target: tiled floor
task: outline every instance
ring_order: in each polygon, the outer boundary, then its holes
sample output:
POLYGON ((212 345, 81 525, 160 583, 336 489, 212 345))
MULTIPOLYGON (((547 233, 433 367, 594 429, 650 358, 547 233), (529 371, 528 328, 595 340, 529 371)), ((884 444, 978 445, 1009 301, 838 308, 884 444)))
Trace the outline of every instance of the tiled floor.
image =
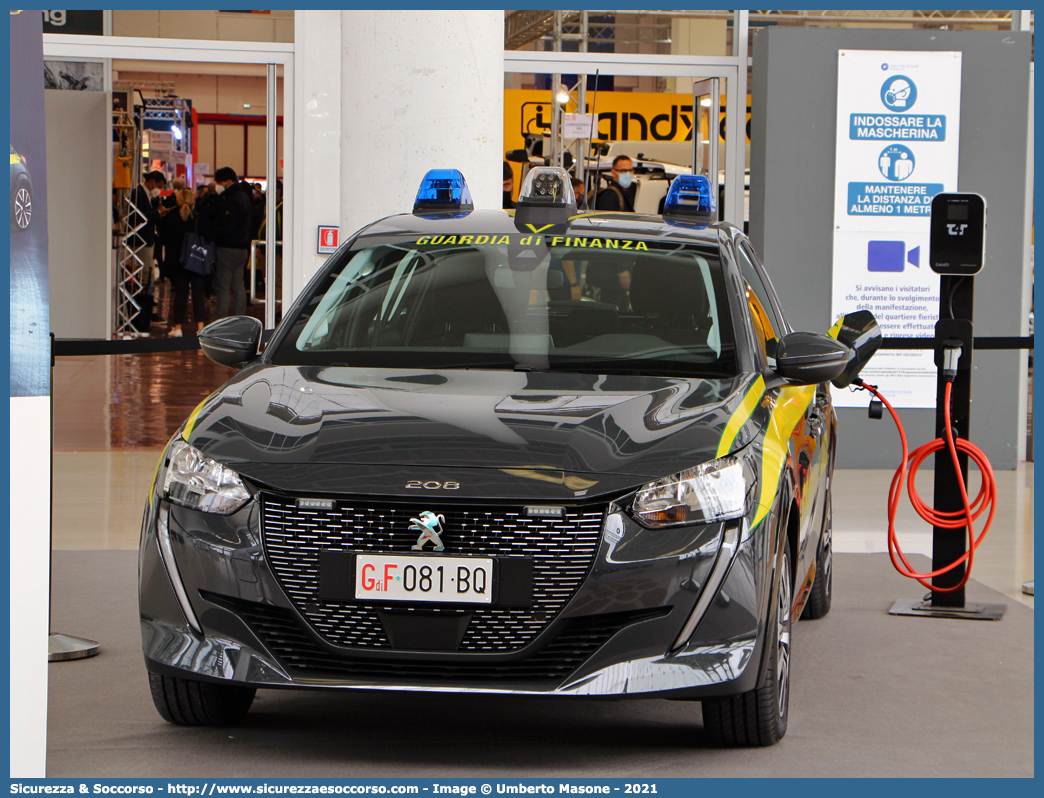
MULTIPOLYGON (((132 549, 137 546, 142 508, 162 447, 195 405, 234 373, 207 360, 198 350, 145 356, 58 358, 54 378, 54 548, 75 550, 132 549)), ((998 498, 995 520, 975 559, 973 578, 1032 608, 1034 599, 1021 593, 1021 583, 1033 579, 1033 463, 1024 463, 1015 471, 997 472, 998 498)), ((838 470, 833 484, 835 545, 838 552, 887 552, 885 504, 892 471, 838 470)), ((908 553, 931 554, 931 528, 920 520, 904 498, 897 521, 900 543, 908 553)), ((930 478, 921 477, 926 495, 930 496, 930 478)), ((977 490, 977 477, 972 477, 972 490, 977 490)))

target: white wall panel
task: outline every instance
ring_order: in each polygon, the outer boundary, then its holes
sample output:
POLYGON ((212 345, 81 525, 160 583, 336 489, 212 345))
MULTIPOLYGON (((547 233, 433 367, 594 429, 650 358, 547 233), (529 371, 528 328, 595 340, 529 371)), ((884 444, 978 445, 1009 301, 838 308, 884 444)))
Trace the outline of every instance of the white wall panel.
POLYGON ((10 491, 20 499, 10 504, 10 607, 19 608, 10 615, 10 777, 15 778, 40 778, 45 776, 46 738, 46 710, 48 669, 47 663, 49 610, 50 502, 51 453, 49 449, 51 396, 10 398, 10 491), (26 452, 33 452, 31 457, 22 456, 26 452))
POLYGON ((60 338, 105 338, 108 332, 107 313, 110 302, 107 289, 111 247, 111 191, 107 168, 113 154, 108 144, 111 103, 109 95, 103 92, 45 91, 47 157, 50 317, 51 330, 60 338))
POLYGON ((289 280, 284 274, 284 308, 325 261, 328 256, 316 254, 317 226, 341 224, 341 153, 342 91, 341 12, 334 10, 298 11, 295 17, 295 96, 299 110, 294 151, 281 156, 294 162, 294 183, 284 187, 284 192, 292 192, 295 200, 294 218, 284 217, 284 226, 292 225, 297 237, 292 259, 284 256, 283 265, 292 269, 289 280))
POLYGON ((342 58, 342 126, 341 201, 342 226, 345 236, 384 215, 409 211, 424 173, 433 168, 460 168, 464 173, 477 207, 500 208, 503 152, 503 11, 434 11, 412 10, 408 11, 343 11, 341 20, 342 58), (362 162, 379 164, 381 177, 361 188, 357 172, 362 162))

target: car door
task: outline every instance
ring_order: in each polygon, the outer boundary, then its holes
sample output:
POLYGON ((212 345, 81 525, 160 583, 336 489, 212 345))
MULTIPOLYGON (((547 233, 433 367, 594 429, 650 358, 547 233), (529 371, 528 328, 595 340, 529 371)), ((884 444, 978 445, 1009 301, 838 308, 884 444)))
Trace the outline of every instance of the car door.
MULTIPOLYGON (((782 401, 804 404, 790 437, 788 447, 796 475, 796 497, 799 509, 800 529, 798 546, 796 596, 812 585, 804 583, 817 553, 818 535, 821 527, 826 487, 825 471, 829 460, 828 455, 832 425, 832 412, 829 390, 826 385, 818 385, 811 388, 783 389, 782 401)), ((744 236, 736 234, 735 248, 740 270, 748 287, 748 299, 753 317, 760 317, 755 322, 764 328, 765 352, 770 364, 774 364, 775 350, 780 338, 791 330, 769 279, 749 242, 744 236)))

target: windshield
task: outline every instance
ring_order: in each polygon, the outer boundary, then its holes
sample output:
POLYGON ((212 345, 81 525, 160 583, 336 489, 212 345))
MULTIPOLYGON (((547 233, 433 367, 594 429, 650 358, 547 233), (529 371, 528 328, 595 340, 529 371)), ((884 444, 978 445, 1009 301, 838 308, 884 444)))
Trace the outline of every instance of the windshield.
POLYGON ((330 264, 271 358, 275 364, 439 368, 506 368, 728 376, 736 373, 734 350, 717 249, 661 241, 515 235, 429 236, 359 248, 341 254, 330 264))

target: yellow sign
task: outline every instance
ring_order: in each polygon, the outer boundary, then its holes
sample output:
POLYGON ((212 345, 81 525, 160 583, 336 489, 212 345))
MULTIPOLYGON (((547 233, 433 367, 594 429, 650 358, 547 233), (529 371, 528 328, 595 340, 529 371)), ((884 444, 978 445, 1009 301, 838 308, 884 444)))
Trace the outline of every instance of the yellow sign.
MULTIPOLYGON (((624 92, 600 92, 597 99, 597 131, 594 137, 599 140, 620 141, 691 141, 693 137, 693 96, 688 94, 624 92)), ((542 134, 551 130, 551 97, 549 91, 524 90, 505 90, 505 150, 524 148, 526 133, 542 134)), ((719 139, 724 142, 725 123, 724 97, 721 97, 722 109, 719 122, 719 139)), ((575 103, 569 103, 564 110, 568 113, 578 112, 575 103)), ((748 95, 747 122, 747 137, 749 141, 750 109, 748 95)), ((591 111, 589 94, 587 112, 591 111)), ((700 130, 705 138, 707 131, 700 130)))

